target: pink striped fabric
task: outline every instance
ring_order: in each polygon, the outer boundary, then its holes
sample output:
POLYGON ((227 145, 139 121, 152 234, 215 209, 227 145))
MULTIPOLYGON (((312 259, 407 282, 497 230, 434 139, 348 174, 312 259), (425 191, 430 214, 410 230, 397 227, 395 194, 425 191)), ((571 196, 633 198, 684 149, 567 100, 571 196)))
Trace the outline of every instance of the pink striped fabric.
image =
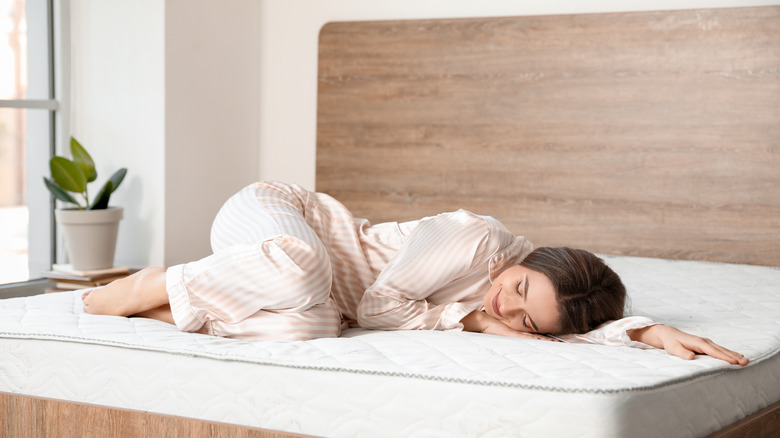
MULTIPOLYGON (((168 268, 166 278, 171 307, 177 326, 184 331, 198 331, 221 336, 250 339, 298 340, 338 336, 342 326, 357 325, 367 328, 457 330, 462 329, 461 319, 473 310, 482 310, 482 300, 492 281, 501 271, 521 261, 532 249, 530 242, 511 233, 497 220, 462 210, 404 223, 370 224, 367 220, 355 218, 342 204, 325 194, 306 191, 298 186, 281 183, 254 183, 227 200, 215 219, 211 234, 213 254, 201 260, 168 268)), ((566 338, 571 342, 622 342, 625 331, 642 322, 605 327, 595 338, 566 338)))

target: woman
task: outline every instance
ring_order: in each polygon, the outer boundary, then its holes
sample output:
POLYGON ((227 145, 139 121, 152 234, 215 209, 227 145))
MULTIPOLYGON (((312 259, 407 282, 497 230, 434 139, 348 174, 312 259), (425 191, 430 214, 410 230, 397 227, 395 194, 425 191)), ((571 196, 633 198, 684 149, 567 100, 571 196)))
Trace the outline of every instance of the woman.
POLYGON ((148 317, 175 324, 180 330, 247 339, 299 340, 338 336, 342 328, 350 325, 378 329, 468 330, 490 334, 552 340, 546 334, 567 335, 562 340, 663 348, 670 353, 690 360, 698 352, 744 366, 747 359, 710 341, 640 317, 622 318, 626 291, 618 276, 599 259, 586 251, 563 248, 541 248, 534 251, 526 238, 513 235, 498 220, 461 210, 411 222, 371 225, 366 219, 357 219, 340 203, 328 195, 281 183, 254 183, 230 198, 216 216, 211 235, 213 254, 201 260, 168 268, 149 267, 124 279, 82 294, 86 313, 148 317))

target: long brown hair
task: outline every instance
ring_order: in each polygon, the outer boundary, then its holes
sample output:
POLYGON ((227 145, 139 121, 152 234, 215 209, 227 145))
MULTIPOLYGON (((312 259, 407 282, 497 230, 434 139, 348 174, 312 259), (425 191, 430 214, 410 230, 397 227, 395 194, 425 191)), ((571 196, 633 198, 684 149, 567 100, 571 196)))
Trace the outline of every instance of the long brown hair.
POLYGON ((546 275, 554 286, 560 314, 559 327, 555 334, 585 333, 608 321, 622 318, 626 296, 626 290, 619 276, 599 258, 586 250, 566 248, 539 247, 527 256, 520 264, 530 269, 546 275))

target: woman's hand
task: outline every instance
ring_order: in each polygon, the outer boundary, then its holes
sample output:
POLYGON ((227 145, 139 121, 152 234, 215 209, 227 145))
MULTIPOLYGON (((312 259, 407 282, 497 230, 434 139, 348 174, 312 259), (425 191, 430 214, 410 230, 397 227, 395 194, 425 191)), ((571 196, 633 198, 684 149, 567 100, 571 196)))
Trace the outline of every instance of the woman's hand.
POLYGON ((465 331, 477 332, 495 335, 517 337, 532 339, 552 341, 558 341, 555 339, 544 335, 522 332, 514 330, 488 315, 484 312, 478 311, 473 311, 463 318, 461 322, 464 326, 465 331))
POLYGON ((640 329, 629 330, 628 334, 631 339, 666 351, 670 354, 689 360, 693 359, 696 353, 708 355, 728 362, 732 364, 747 365, 749 361, 743 355, 727 349, 707 339, 684 332, 673 327, 658 324, 640 329))

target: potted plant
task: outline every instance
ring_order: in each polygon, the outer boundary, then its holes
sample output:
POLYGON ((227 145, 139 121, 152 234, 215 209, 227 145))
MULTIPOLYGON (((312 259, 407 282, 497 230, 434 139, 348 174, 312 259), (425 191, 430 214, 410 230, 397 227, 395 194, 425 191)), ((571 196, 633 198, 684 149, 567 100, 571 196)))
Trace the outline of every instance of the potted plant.
POLYGON ((87 189, 87 184, 96 180, 97 174, 92 158, 76 139, 72 137, 70 145, 73 160, 58 156, 53 157, 50 161, 52 179, 44 177, 44 183, 55 198, 74 206, 55 210, 56 221, 62 228, 71 265, 75 270, 89 270, 111 268, 113 264, 119 222, 123 215, 123 209, 119 207, 109 207, 110 196, 122 182, 127 172, 127 168, 121 168, 110 177, 91 201, 87 189))

